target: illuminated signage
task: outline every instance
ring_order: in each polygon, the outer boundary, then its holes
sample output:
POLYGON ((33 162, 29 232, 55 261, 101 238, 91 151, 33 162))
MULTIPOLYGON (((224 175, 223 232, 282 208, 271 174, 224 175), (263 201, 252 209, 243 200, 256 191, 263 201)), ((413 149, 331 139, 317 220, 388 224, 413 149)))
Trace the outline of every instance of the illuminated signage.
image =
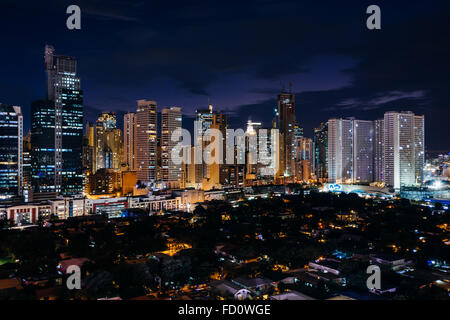
POLYGON ((343 189, 342 185, 336 184, 330 184, 329 187, 329 191, 334 192, 341 192, 343 189))

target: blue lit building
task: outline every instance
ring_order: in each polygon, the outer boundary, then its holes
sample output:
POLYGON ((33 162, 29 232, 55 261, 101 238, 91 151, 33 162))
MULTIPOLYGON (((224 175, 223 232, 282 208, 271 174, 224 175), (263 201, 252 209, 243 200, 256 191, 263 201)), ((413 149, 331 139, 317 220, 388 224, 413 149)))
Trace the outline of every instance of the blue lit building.
POLYGON ((83 192, 82 150, 83 128, 83 96, 80 86, 80 80, 76 75, 76 60, 71 57, 53 55, 54 49, 50 46, 46 46, 45 55, 45 63, 47 75, 47 100, 33 102, 31 110, 32 114, 31 133, 32 155, 32 181, 33 193, 52 193, 66 195, 73 195, 83 192))
POLYGON ((4 104, 0 104, 0 204, 9 203, 19 198, 22 192, 23 166, 23 154, 22 156, 23 147, 22 143, 23 137, 23 118, 21 108, 16 106, 9 106, 4 104))

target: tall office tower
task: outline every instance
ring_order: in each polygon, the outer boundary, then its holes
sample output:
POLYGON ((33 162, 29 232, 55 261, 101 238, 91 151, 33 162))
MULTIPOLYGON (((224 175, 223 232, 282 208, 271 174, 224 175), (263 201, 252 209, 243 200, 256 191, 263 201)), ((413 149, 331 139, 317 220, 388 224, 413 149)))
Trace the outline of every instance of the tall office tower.
MULTIPOLYGON (((214 115, 213 111, 213 107, 210 103, 207 109, 201 109, 196 111, 196 120, 198 123, 197 127, 193 129, 197 132, 197 141, 195 141, 195 144, 201 146, 202 154, 204 150, 209 143, 204 141, 205 140, 203 137, 209 128, 210 129, 213 122, 214 115)), ((203 179, 208 177, 208 166, 202 160, 202 164, 196 164, 196 180, 201 183, 203 179)))
POLYGON ((95 125, 92 123, 87 123, 86 128, 86 129, 83 141, 83 170, 90 173, 94 173, 95 171, 94 167, 95 165, 94 148, 95 150, 95 125))
POLYGON ((22 195, 23 173, 23 118, 21 108, 17 106, 11 106, 0 104, 0 203, 8 203, 22 195))
POLYGON ((307 181, 311 180, 314 170, 314 141, 310 138, 302 137, 297 140, 296 147, 296 153, 295 157, 296 161, 296 171, 295 173, 297 181, 307 181))
MULTIPOLYGON (((50 129, 50 133, 53 137, 45 137, 35 139, 39 141, 48 139, 53 141, 44 142, 45 145, 50 145, 54 158, 53 162, 49 165, 54 167, 53 179, 55 183, 41 190, 37 181, 35 192, 45 192, 50 191, 67 195, 81 193, 83 186, 82 157, 83 117, 83 97, 80 85, 80 79, 76 76, 77 64, 75 59, 67 56, 55 55, 53 46, 45 46, 45 65, 47 77, 47 102, 35 104, 35 134, 39 135, 42 129, 50 129), (49 115, 39 111, 39 107, 49 111, 49 115)), ((38 145, 33 145, 33 155, 38 158, 41 152, 48 153, 38 145)))
POLYGON ((49 101, 34 101, 31 106, 31 141, 32 149, 31 153, 32 161, 32 189, 33 193, 56 193, 55 176, 55 110, 53 102, 49 101))
POLYGON ((353 120, 353 162, 354 166, 353 175, 353 182, 373 182, 374 178, 374 171, 373 167, 374 155, 374 121, 357 120, 353 120))
POLYGON ((174 148, 181 140, 181 138, 176 141, 172 141, 172 135, 176 129, 182 129, 182 119, 181 108, 175 107, 162 109, 161 116, 161 156, 162 180, 167 188, 178 188, 181 186, 182 172, 182 164, 175 164, 172 160, 171 153, 174 148))
POLYGON ((104 137, 105 141, 104 144, 105 148, 104 150, 105 158, 105 164, 104 168, 111 169, 118 171, 120 171, 122 167, 123 153, 123 143, 122 130, 119 128, 116 128, 108 130, 104 133, 104 137))
POLYGON ((226 141, 228 124, 227 121, 227 115, 219 111, 216 113, 214 113, 213 118, 212 128, 219 130, 222 134, 222 148, 223 152, 221 157, 222 163, 215 167, 219 171, 219 179, 218 183, 223 184, 227 180, 228 170, 226 163, 226 141))
POLYGON ((375 132, 374 137, 374 180, 377 182, 383 182, 384 180, 384 123, 384 119, 379 119, 374 122, 374 128, 375 132))
POLYGON ((328 179, 330 183, 340 183, 352 181, 353 175, 353 121, 348 119, 330 119, 328 122, 328 179))
POLYGON ((321 123, 319 127, 314 129, 315 158, 315 173, 318 180, 322 182, 326 181, 328 177, 328 123, 321 123))
POLYGON ((100 169, 109 168, 110 153, 110 149, 107 143, 107 138, 106 140, 107 133, 116 128, 116 117, 114 112, 102 112, 99 116, 95 123, 94 132, 94 169, 93 173, 100 169))
POLYGON ((295 159, 295 169, 294 173, 296 181, 297 180, 302 180, 302 177, 296 175, 299 173, 298 168, 298 163, 302 160, 296 157, 299 153, 298 147, 300 142, 300 139, 303 138, 304 132, 304 131, 303 127, 299 125, 298 121, 295 122, 294 131, 294 149, 293 151, 295 159))
POLYGON ((282 93, 278 95, 278 126, 282 139, 283 151, 280 155, 281 165, 281 172, 284 172, 284 177, 289 180, 295 173, 295 156, 294 152, 295 146, 295 134, 294 129, 296 124, 295 107, 295 96, 291 93, 282 93))
POLYGON ((137 167, 136 158, 136 114, 129 112, 124 115, 124 161, 129 171, 135 171, 137 167))
POLYGON ((136 115, 136 150, 137 172, 137 176, 138 180, 147 185, 152 184, 157 180, 157 102, 143 99, 137 101, 138 105, 136 115))
POLYGON ((423 170, 424 140, 424 121, 423 116, 416 116, 411 112, 387 112, 384 116, 384 182, 396 189, 400 189, 403 186, 411 186, 420 182, 423 178, 423 170), (416 169, 416 164, 420 167, 416 169))
POLYGON ((29 192, 31 189, 31 178, 32 174, 31 169, 32 162, 31 161, 31 150, 32 152, 31 143, 31 133, 30 131, 24 136, 23 141, 23 171, 22 190, 24 201, 27 202, 30 200, 29 197, 29 192))
POLYGON ((162 145, 161 136, 158 136, 157 139, 157 146, 156 151, 157 149, 156 156, 156 169, 157 167, 156 180, 157 182, 161 182, 162 180, 162 145))
POLYGON ((330 119, 328 123, 328 168, 329 182, 336 183, 373 182, 373 162, 374 154, 373 150, 374 136, 374 126, 373 121, 358 120, 352 119, 330 119))
POLYGON ((198 170, 197 169, 198 165, 196 165, 194 161, 195 151, 195 146, 192 146, 188 152, 190 152, 190 160, 189 162, 187 161, 188 157, 186 156, 185 160, 186 164, 185 167, 186 175, 185 173, 186 185, 188 187, 192 187, 196 189, 200 189, 201 187, 201 180, 196 178, 196 174, 200 171, 198 170))
POLYGON ((295 122, 294 131, 294 135, 296 139, 299 139, 304 136, 304 129, 298 122, 298 121, 295 122))
POLYGON ((415 150, 415 174, 416 184, 420 184, 424 182, 424 173, 423 171, 425 163, 425 121, 424 116, 419 116, 415 115, 415 126, 414 130, 415 136, 415 145, 414 143, 415 150))
POLYGON ((258 160, 258 135, 259 131, 262 127, 262 123, 255 122, 248 120, 245 135, 246 133, 246 149, 245 147, 246 153, 246 180, 256 180, 258 177, 258 170, 260 163, 258 160))
POLYGON ((201 123, 201 127, 202 133, 206 132, 207 129, 209 129, 213 122, 214 115, 213 110, 213 106, 210 104, 208 107, 208 109, 204 109, 196 110, 196 121, 202 122, 201 123))

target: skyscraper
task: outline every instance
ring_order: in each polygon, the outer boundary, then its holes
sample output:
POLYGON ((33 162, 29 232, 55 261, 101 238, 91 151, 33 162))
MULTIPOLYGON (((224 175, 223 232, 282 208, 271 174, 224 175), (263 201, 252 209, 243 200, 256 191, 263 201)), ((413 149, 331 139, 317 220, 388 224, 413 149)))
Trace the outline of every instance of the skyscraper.
POLYGON ((259 131, 262 127, 262 124, 248 120, 247 124, 246 133, 246 180, 256 180, 258 177, 258 167, 259 163, 258 158, 258 135, 259 131))
POLYGON ((374 176, 373 162, 374 160, 374 121, 357 120, 353 120, 353 161, 354 167, 353 182, 373 182, 374 176))
POLYGON ((295 151, 296 149, 296 156, 295 154, 296 160, 295 164, 296 166, 296 181, 307 181, 311 179, 314 172, 314 143, 312 138, 301 137, 295 141, 297 141, 295 151))
POLYGON ((314 129, 315 158, 315 170, 316 176, 319 181, 325 181, 328 177, 328 123, 321 123, 319 127, 314 129))
POLYGON ((124 115, 124 162, 130 171, 135 171, 137 167, 136 162, 136 114, 129 112, 124 115))
POLYGON ((328 122, 328 181, 332 183, 342 183, 351 181, 353 177, 353 125, 352 120, 346 119, 330 119, 328 122))
POLYGON ((378 182, 384 181, 384 119, 375 120, 374 127, 375 132, 374 137, 374 180, 378 182))
POLYGON ((197 157, 200 156, 202 159, 201 164, 196 162, 195 167, 195 175, 196 183, 202 183, 203 178, 208 178, 208 166, 204 163, 203 158, 203 152, 206 147, 208 143, 204 141, 204 136, 208 129, 210 129, 213 122, 214 115, 213 110, 213 106, 209 103, 208 109, 204 109, 196 110, 196 119, 197 125, 194 129, 196 132, 196 137, 197 141, 195 141, 197 146, 201 146, 201 150, 202 154, 198 154, 197 157))
POLYGON ((29 193, 31 189, 31 177, 32 173, 31 168, 32 163, 31 160, 31 132, 29 131, 25 136, 24 134, 23 143, 23 170, 22 190, 24 201, 24 202, 28 202, 29 200, 29 193))
POLYGON ((89 122, 86 126, 85 135, 83 141, 83 169, 85 172, 94 173, 95 171, 95 151, 94 153, 95 147, 95 124, 89 122))
POLYGON ((137 178, 143 183, 149 184, 154 183, 157 179, 157 102, 144 99, 142 100, 138 100, 138 105, 136 115, 136 150, 137 172, 137 178))
POLYGON ((388 185, 400 190, 401 186, 411 186, 423 181, 424 142, 424 116, 416 116, 411 112, 387 112, 384 116, 384 182, 388 185))
POLYGON ((4 104, 0 104, 0 204, 12 201, 20 196, 22 192, 23 178, 23 118, 21 108, 17 106, 9 106, 4 104))
POLYGON ((112 169, 118 171, 121 167, 123 156, 123 145, 122 132, 116 125, 116 117, 114 112, 102 112, 99 116, 96 122, 94 130, 94 156, 95 169, 93 173, 100 169, 112 169))
POLYGON ((284 173, 285 178, 293 177, 295 173, 295 134, 294 129, 296 124, 295 107, 295 96, 291 93, 282 93, 278 95, 278 126, 282 140, 282 152, 280 155, 280 168, 282 173, 284 173))
MULTIPOLYGON (((228 177, 229 169, 226 163, 226 141, 228 125, 227 119, 227 115, 219 111, 214 113, 212 127, 218 130, 222 133, 222 154, 220 159, 223 163, 221 164, 214 165, 214 169, 218 170, 219 172, 218 184, 226 184, 228 177)), ((210 174, 211 177, 211 173, 210 174)))
POLYGON ((417 184, 420 184, 424 182, 424 173, 423 171, 425 163, 425 120, 423 115, 419 116, 415 115, 415 129, 414 127, 415 143, 414 145, 415 149, 415 179, 417 184))
POLYGON ((349 119, 330 119, 328 122, 328 170, 329 182, 335 183, 356 182, 373 182, 373 161, 374 157, 373 153, 374 133, 373 121, 349 119))
POLYGON ((80 193, 83 189, 82 154, 83 124, 83 96, 80 87, 80 79, 76 76, 77 64, 74 58, 66 56, 54 55, 54 48, 46 45, 45 52, 45 65, 47 77, 47 101, 37 101, 32 104, 32 153, 33 173, 32 177, 34 193, 53 192, 68 195, 80 193))
POLYGON ((169 188, 177 188, 181 186, 182 172, 182 168, 181 164, 176 164, 172 161, 171 152, 178 143, 177 141, 172 141, 172 135, 174 131, 182 128, 182 119, 181 108, 176 107, 162 109, 161 116, 161 152, 162 174, 162 182, 169 188))

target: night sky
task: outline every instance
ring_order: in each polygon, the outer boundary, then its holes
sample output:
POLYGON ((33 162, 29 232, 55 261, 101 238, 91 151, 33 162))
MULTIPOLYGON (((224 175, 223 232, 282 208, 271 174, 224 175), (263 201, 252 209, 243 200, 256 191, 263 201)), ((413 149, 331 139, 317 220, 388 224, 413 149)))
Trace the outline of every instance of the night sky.
POLYGON ((93 121, 101 110, 117 111, 120 121, 124 112, 136 110, 136 99, 146 98, 157 101, 160 108, 167 106, 181 106, 186 117, 185 122, 191 122, 195 109, 206 107, 209 99, 215 108, 227 112, 232 128, 244 128, 248 119, 270 124, 281 84, 292 82, 296 98, 296 115, 307 136, 312 136, 312 129, 331 117, 350 117, 371 120, 380 118, 386 110, 410 110, 426 116, 426 138, 428 151, 450 152, 450 1, 286 1, 278 0, 256 1, 147 1, 91 0, 87 1, 43 0, 38 1, 0 0, 0 103, 23 106, 27 129, 29 125, 29 110, 32 100, 45 98, 45 78, 43 58, 45 44, 54 45, 57 54, 69 55, 77 58, 85 99, 86 118, 93 121), (69 31, 66 27, 66 7, 72 4, 80 5, 82 12, 82 30, 69 31), (369 31, 366 27, 366 8, 372 4, 380 5, 382 14, 382 30, 369 31))

